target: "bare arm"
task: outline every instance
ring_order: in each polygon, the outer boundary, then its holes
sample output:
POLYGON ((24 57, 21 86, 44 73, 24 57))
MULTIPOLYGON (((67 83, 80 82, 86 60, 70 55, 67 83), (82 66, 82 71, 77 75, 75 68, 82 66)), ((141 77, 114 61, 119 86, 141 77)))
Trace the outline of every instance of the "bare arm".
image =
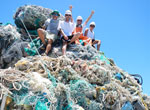
POLYGON ((86 29, 84 35, 85 36, 87 36, 88 32, 88 29, 86 29))
MULTIPOLYGON (((72 4, 71 6, 70 4, 69 9, 71 12, 72 14, 72 4)), ((71 22, 73 22, 73 19, 71 15, 71 22)))
POLYGON ((70 4, 69 9, 72 13, 72 5, 71 6, 70 4))
POLYGON ((44 26, 42 26, 42 29, 46 30, 46 27, 44 26))
POLYGON ((95 12, 93 11, 91 11, 91 13, 89 17, 88 17, 84 23, 84 25, 87 25, 88 21, 89 21, 95 12))
POLYGON ((48 27, 49 22, 50 21, 46 20, 42 27, 42 29, 46 30, 47 26, 48 27))

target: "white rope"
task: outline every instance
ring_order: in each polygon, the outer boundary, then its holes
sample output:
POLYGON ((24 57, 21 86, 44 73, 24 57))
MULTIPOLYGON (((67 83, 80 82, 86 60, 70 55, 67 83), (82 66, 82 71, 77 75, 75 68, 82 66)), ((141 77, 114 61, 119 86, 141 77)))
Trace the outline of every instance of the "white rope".
POLYGON ((44 65, 44 69, 47 73, 47 70, 45 66, 46 64, 43 60, 43 63, 41 60, 42 58, 39 52, 38 51, 38 50, 33 41, 31 36, 24 23, 22 20, 23 19, 20 19, 28 35, 36 50, 38 55, 39 55, 41 59, 40 60, 43 65, 44 65))
POLYGON ((50 75, 50 73, 48 73, 47 69, 48 70, 48 68, 46 67, 46 64, 44 60, 43 61, 41 56, 40 53, 38 51, 37 47, 35 45, 29 32, 27 29, 22 19, 20 19, 30 39, 31 39, 31 42, 32 42, 38 54, 40 56, 40 60, 43 65, 43 66, 46 73, 50 75), (42 60, 42 61, 41 60, 42 60))
POLYGON ((39 54, 41 58, 41 56, 38 51, 38 50, 35 45, 30 34, 25 25, 23 21, 21 20, 23 19, 20 19, 28 35, 36 50, 38 54, 38 56, 39 54))
POLYGON ((8 92, 5 92, 7 93, 3 95, 3 99, 1 105, 1 110, 4 110, 5 105, 7 96, 8 94, 8 92))

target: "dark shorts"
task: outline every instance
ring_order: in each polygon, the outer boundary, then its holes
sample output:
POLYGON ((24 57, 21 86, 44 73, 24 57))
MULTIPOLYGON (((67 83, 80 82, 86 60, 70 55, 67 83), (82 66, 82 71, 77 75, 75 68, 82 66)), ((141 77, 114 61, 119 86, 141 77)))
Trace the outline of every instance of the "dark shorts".
MULTIPOLYGON (((92 39, 92 44, 95 40, 96 39, 92 39)), ((93 44, 92 46, 95 48, 95 46, 93 44)))
POLYGON ((92 44, 95 40, 96 39, 92 39, 92 44))
POLYGON ((75 35, 70 35, 72 36, 67 36, 68 38, 68 40, 64 39, 64 37, 63 35, 62 40, 68 42, 69 43, 73 37, 75 35))

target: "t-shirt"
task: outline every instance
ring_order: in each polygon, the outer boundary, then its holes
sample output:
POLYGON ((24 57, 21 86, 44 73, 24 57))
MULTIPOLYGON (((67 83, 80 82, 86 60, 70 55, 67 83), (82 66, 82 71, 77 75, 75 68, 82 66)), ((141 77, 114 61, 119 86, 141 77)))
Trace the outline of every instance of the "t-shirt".
POLYGON ((92 38, 90 39, 95 39, 94 31, 91 31, 89 28, 88 30, 87 37, 92 38))
POLYGON ((46 27, 46 31, 50 33, 52 33, 57 35, 59 30, 58 29, 59 24, 59 20, 49 19, 48 18, 45 22, 44 26, 46 27))
POLYGON ((66 36, 71 36, 73 31, 74 31, 75 27, 75 23, 73 22, 71 22, 61 21, 58 27, 58 29, 62 29, 66 36))

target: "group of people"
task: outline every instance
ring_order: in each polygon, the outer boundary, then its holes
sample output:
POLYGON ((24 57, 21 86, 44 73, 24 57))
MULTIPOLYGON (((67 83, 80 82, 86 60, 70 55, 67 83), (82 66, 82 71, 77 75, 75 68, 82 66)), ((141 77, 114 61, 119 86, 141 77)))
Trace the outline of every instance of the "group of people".
POLYGON ((47 19, 44 24, 43 27, 38 29, 38 34, 41 40, 44 45, 45 49, 46 47, 45 53, 47 56, 52 47, 52 43, 61 38, 63 42, 62 50, 62 54, 65 55, 66 53, 66 51, 67 45, 73 43, 81 45, 81 40, 84 44, 82 45, 86 45, 89 44, 92 46, 94 46, 94 44, 97 44, 97 50, 101 49, 100 48, 101 41, 99 40, 95 40, 94 30, 95 26, 95 22, 91 22, 89 28, 85 29, 85 31, 83 35, 83 30, 86 26, 89 20, 90 20, 94 13, 94 11, 92 11, 90 15, 84 23, 81 22, 83 22, 83 18, 80 16, 78 16, 75 23, 72 17, 72 5, 71 7, 70 5, 69 10, 68 9, 65 13, 65 20, 63 21, 58 20, 58 18, 60 15, 60 13, 58 11, 54 10, 51 14, 52 18, 51 19, 47 19))

